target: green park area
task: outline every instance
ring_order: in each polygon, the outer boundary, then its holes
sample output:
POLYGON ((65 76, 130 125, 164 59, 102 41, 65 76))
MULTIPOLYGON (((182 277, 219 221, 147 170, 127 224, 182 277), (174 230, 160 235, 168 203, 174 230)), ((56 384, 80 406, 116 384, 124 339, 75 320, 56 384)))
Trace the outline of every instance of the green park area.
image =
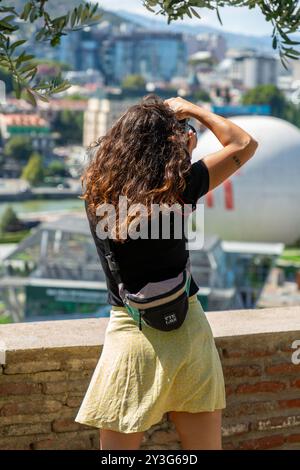
POLYGON ((286 248, 279 259, 280 260, 300 265, 300 248, 294 247, 296 248, 286 248))

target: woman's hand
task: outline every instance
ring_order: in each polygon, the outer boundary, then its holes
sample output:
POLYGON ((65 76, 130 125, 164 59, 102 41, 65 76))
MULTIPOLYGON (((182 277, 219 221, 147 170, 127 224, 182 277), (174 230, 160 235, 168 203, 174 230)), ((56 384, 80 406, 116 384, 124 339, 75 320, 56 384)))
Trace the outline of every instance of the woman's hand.
POLYGON ((177 118, 179 120, 185 119, 190 117, 193 109, 195 105, 192 103, 180 97, 175 97, 177 98, 171 98, 164 100, 164 104, 167 105, 174 111, 177 118))

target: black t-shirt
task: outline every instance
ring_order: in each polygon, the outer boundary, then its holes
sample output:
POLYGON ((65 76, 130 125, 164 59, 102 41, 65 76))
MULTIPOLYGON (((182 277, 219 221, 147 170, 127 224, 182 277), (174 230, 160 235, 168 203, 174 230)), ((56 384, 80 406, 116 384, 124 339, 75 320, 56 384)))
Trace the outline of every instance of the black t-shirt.
MULTIPOLYGON (((134 239, 129 238, 125 243, 111 241, 116 258, 119 264, 122 280, 126 287, 131 292, 138 292, 147 282, 158 282, 176 276, 184 269, 189 253, 186 247, 186 239, 183 232, 183 237, 179 239, 174 237, 169 239, 140 238, 134 239)), ((209 172, 203 160, 199 160, 191 165, 191 167, 186 177, 186 187, 181 196, 182 202, 193 205, 194 207, 199 198, 207 193, 209 188, 209 172)), ((93 237, 101 264, 105 274, 108 291, 107 302, 112 305, 122 306, 124 305, 118 293, 118 286, 110 270, 104 254, 103 242, 97 235, 94 227, 89 217, 87 212, 91 233, 93 237)), ((194 295, 199 289, 193 278, 191 280, 189 295, 194 295)))

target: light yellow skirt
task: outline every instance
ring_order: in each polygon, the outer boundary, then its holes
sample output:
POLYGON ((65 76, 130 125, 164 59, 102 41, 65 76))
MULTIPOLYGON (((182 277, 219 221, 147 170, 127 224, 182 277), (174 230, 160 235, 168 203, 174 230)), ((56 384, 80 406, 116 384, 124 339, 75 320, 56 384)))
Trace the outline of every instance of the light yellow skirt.
POLYGON ((170 411, 200 412, 226 408, 226 404, 223 371, 210 326, 196 294, 189 298, 189 309, 183 325, 179 329, 167 332, 160 331, 143 324, 141 332, 138 325, 128 314, 125 307, 112 306, 109 322, 106 330, 104 344, 102 352, 75 420, 76 422, 95 427, 127 433, 145 431, 162 420, 164 414, 170 411))

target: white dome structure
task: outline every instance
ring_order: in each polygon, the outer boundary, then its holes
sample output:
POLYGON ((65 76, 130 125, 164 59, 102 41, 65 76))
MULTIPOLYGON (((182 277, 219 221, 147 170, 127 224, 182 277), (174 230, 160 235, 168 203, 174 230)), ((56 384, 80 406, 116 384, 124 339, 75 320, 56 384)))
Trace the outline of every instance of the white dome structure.
MULTIPOLYGON (((267 116, 234 116, 229 118, 233 122, 253 136, 258 141, 259 146, 254 156, 232 175, 229 179, 209 193, 204 196, 205 209, 204 213, 205 233, 218 235, 225 240, 249 241, 258 242, 282 242, 286 244, 293 244, 300 236, 300 130, 290 123, 279 118, 267 116)), ((222 145, 210 130, 206 130, 200 138, 192 156, 192 162, 206 155, 221 149, 222 145)))

